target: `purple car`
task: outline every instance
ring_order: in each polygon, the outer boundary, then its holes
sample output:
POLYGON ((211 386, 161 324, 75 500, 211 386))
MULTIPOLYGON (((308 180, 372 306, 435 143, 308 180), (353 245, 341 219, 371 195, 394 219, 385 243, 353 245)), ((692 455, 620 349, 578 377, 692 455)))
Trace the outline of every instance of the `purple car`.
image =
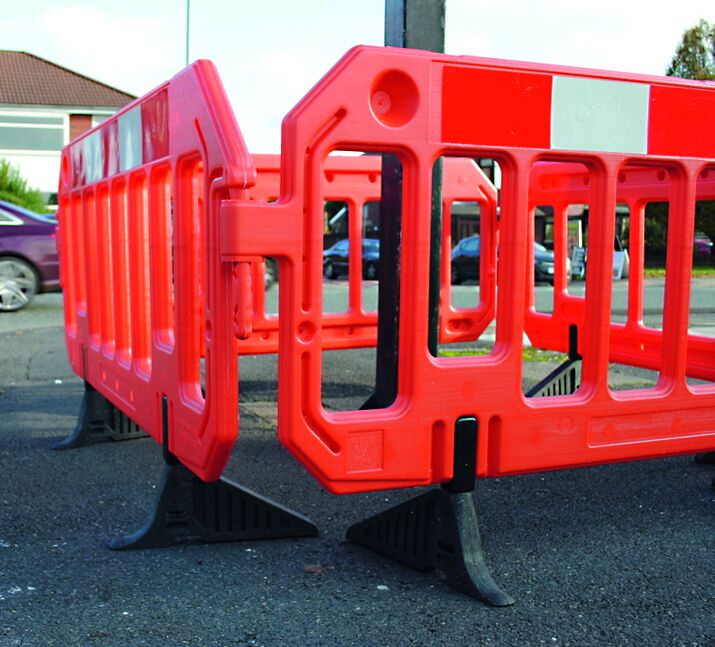
POLYGON ((56 221, 54 217, 37 214, 16 205, 0 200, 0 312, 18 310, 29 304, 36 293, 59 290, 59 268, 56 238, 56 221))
POLYGON ((713 243, 707 234, 699 231, 695 231, 694 238, 694 254, 697 256, 710 256, 712 253, 713 243))

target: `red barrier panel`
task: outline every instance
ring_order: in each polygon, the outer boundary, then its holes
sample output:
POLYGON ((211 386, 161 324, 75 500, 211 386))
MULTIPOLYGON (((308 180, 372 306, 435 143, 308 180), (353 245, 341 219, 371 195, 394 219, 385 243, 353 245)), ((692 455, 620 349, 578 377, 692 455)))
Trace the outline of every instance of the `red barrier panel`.
MULTIPOLYGON (((496 208, 497 197, 495 188, 473 160, 449 158, 445 160, 442 188, 442 204, 445 217, 442 258, 442 311, 440 321, 440 341, 449 342, 476 339, 493 320, 495 303, 496 208), (479 305, 467 308, 454 308, 450 298, 450 256, 451 252, 450 215, 454 202, 472 202, 478 204, 480 216, 480 234, 484 251, 480 259, 482 266, 479 305)), ((366 205, 379 201, 381 192, 381 157, 373 155, 327 157, 320 191, 324 200, 345 202, 348 210, 350 261, 348 284, 348 305, 345 313, 326 313, 322 320, 323 349, 341 349, 374 346, 377 338, 377 313, 364 308, 362 290, 363 273, 361 249, 364 227, 363 210, 366 205)), ((252 329, 245 339, 239 339, 239 354, 274 353, 278 351, 278 316, 266 314, 264 262, 256 262, 253 271, 253 308, 252 329)), ((257 174, 256 184, 248 191, 251 199, 265 202, 276 200, 280 194, 280 158, 276 155, 254 155, 257 174)))
POLYGON ((478 420, 477 476, 492 476, 702 451, 715 447, 715 387, 687 385, 688 312, 696 178, 714 162, 715 136, 708 125, 715 102, 715 88, 691 82, 377 48, 357 48, 348 53, 284 120, 281 195, 274 205, 227 199, 221 206, 221 254, 227 262, 272 255, 281 260, 279 387, 279 438, 324 486, 338 493, 441 483, 454 477, 455 422, 471 415, 478 420), (393 153, 403 164, 403 217, 400 295, 398 396, 390 407, 367 411, 328 412, 321 405, 321 356, 324 346, 322 310, 322 181, 326 158, 333 149, 393 153), (581 386, 573 395, 527 399, 522 392, 522 348, 530 286, 530 173, 539 161, 579 162, 588 168, 591 183, 588 273, 579 341, 583 362, 581 386), (502 170, 496 344, 489 356, 436 358, 428 350, 432 174, 435 160, 442 156, 495 158, 502 170), (659 383, 653 389, 612 392, 606 384, 612 339, 610 320, 614 218, 619 173, 629 166, 657 163, 667 167, 671 179, 670 216, 681 225, 670 230, 659 383))
POLYGON ((201 60, 71 144, 63 150, 59 197, 61 270, 65 294, 66 341, 72 369, 160 443, 169 430, 169 450, 206 481, 219 478, 236 438, 238 409, 236 351, 234 327, 246 305, 233 288, 248 265, 223 262, 219 255, 218 213, 222 200, 244 198, 256 174, 213 64, 201 60))
MULTIPOLYGON (((645 207, 649 203, 668 203, 677 195, 668 166, 637 166, 631 163, 623 165, 618 175, 616 187, 616 204, 627 206, 629 215, 629 247, 631 251, 626 324, 611 323, 609 360, 654 370, 658 370, 663 347, 662 331, 643 325, 645 207)), ((591 175, 588 169, 579 163, 536 163, 531 171, 529 190, 530 208, 549 206, 554 209, 555 265, 554 307, 551 315, 534 311, 533 291, 529 293, 527 304, 526 332, 533 344, 540 347, 566 351, 568 347, 568 328, 573 324, 584 327, 585 303, 584 298, 568 293, 565 266, 567 238, 567 212, 570 204, 590 204, 592 197, 591 175)), ((711 360, 714 347, 713 339, 690 334, 688 345, 686 372, 688 376, 705 380, 715 380, 715 363, 711 360)), ((695 186, 695 200, 715 200, 715 172, 703 170, 697 178, 695 186)))

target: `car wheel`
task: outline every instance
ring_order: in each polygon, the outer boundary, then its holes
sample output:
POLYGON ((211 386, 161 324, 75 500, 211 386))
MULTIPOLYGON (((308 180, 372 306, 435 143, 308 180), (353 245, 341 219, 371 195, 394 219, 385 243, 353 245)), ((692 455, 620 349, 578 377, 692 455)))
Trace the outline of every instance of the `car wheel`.
POLYGON ((364 268, 363 271, 364 278, 368 280, 375 280, 377 277, 377 267, 375 263, 367 263, 364 268))
POLYGON ((451 283, 457 285, 455 284, 460 284, 462 281, 458 268, 456 265, 452 264, 451 269, 451 283))
POLYGON ((28 305, 38 290, 39 286, 39 277, 33 266, 26 261, 15 257, 0 257, 0 311, 16 311, 28 305))
POLYGON ((278 279, 278 271, 277 262, 272 258, 269 257, 265 259, 264 278, 264 287, 267 291, 278 279))
POLYGON ((336 275, 335 269, 331 261, 328 260, 324 263, 323 274, 325 278, 330 279, 335 279, 336 275))

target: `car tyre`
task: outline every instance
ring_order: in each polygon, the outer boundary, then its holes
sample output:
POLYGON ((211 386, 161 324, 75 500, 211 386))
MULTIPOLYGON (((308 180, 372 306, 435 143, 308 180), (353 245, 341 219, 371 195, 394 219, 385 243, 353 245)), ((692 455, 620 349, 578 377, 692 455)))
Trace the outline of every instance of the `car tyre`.
POLYGON ((364 279, 369 280, 373 280, 377 279, 377 264, 370 262, 364 266, 363 273, 364 279))
POLYGON ((40 283, 38 272, 28 261, 15 257, 5 256, 0 258, 0 312, 7 312, 20 310, 28 305, 38 291, 40 283))
POLYGON ((334 279, 336 276, 335 268, 330 260, 324 262, 323 273, 324 277, 328 279, 334 279))
POLYGON ((264 287, 267 291, 273 284, 277 282, 278 278, 278 269, 276 260, 272 258, 268 257, 265 259, 264 278, 264 287))
POLYGON ((458 267, 452 263, 451 268, 451 283, 455 285, 461 284, 462 280, 459 271, 458 267))

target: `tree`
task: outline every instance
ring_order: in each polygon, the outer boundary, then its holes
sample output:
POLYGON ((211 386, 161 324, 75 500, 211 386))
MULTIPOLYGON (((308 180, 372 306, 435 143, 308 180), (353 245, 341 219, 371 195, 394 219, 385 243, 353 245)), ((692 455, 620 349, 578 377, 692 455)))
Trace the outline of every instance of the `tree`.
POLYGON ((715 25, 710 25, 706 20, 701 20, 696 25, 686 30, 669 66, 666 72, 667 75, 696 80, 715 80, 715 25))
POLYGON ((38 213, 46 213, 49 212, 39 191, 28 187, 27 182, 20 174, 19 171, 6 160, 0 158, 0 199, 21 206, 38 213))

